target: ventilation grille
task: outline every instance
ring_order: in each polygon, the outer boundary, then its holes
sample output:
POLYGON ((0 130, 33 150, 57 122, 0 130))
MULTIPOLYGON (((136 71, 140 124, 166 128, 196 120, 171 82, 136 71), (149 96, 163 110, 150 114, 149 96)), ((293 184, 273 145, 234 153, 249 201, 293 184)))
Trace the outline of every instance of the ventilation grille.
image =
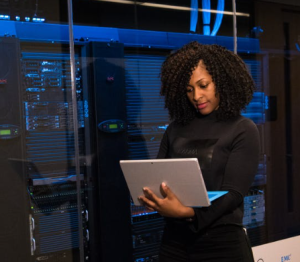
POLYGON ((125 55, 126 81, 126 104, 128 128, 129 159, 138 159, 155 158, 157 154, 161 139, 169 121, 168 113, 164 106, 164 99, 160 95, 160 72, 161 66, 166 57, 162 56, 141 55, 125 55))

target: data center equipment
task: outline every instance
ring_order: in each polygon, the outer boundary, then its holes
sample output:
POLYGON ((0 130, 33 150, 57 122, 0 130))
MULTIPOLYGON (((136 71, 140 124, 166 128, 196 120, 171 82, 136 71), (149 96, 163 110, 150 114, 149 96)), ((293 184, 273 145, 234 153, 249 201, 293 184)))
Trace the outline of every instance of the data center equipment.
MULTIPOLYGON (((63 258, 67 261, 79 261, 79 231, 82 227, 85 233, 84 238, 85 246, 88 241, 88 230, 85 226, 88 218, 85 202, 84 168, 80 170, 81 187, 80 191, 81 199, 81 206, 78 205, 75 167, 74 162, 75 151, 74 134, 73 103, 71 97, 71 68, 68 54, 54 53, 47 53, 23 52, 21 59, 21 72, 23 87, 23 117, 25 124, 25 174, 28 178, 28 192, 30 196, 30 220, 31 254, 37 261, 41 257, 48 257, 48 261, 55 261, 63 258), (79 225, 79 211, 82 216, 83 225, 79 225)), ((80 155, 84 155, 84 129, 85 107, 81 83, 81 71, 80 62, 77 56, 76 61, 76 86, 78 118, 79 145, 80 155)))
POLYGON ((91 115, 91 134, 96 158, 94 166, 94 186, 97 192, 95 199, 99 213, 97 217, 97 236, 96 245, 98 261, 132 261, 132 242, 130 217, 130 196, 121 170, 119 164, 119 159, 127 159, 127 138, 125 90, 124 57, 124 45, 120 43, 90 42, 83 49, 83 53, 86 58, 83 73, 86 82, 83 83, 91 88, 91 105, 93 105, 93 112, 91 115))
MULTIPOLYGON (((68 53, 62 52, 60 48, 54 52, 53 47, 39 50, 24 51, 25 47, 16 38, 8 38, 1 41, 1 61, 6 60, 11 71, 6 84, 1 86, 1 99, 5 101, 4 108, 9 111, 1 117, 1 148, 9 146, 14 148, 14 153, 6 154, 3 159, 5 178, 3 192, 9 196, 10 192, 16 194, 14 198, 9 198, 10 209, 14 213, 22 212, 18 219, 23 217, 23 221, 19 222, 12 220, 16 225, 16 232, 8 236, 18 238, 14 234, 21 235, 17 250, 22 250, 22 254, 14 254, 13 250, 7 253, 7 261, 42 261, 79 261, 80 237, 80 230, 83 230, 84 244, 86 251, 89 244, 88 218, 86 180, 86 168, 81 166, 79 178, 81 185, 78 190, 77 181, 78 177, 76 173, 75 166, 73 103, 71 96, 71 76, 70 59, 68 53), (78 191, 81 196, 81 204, 78 206, 78 191), (22 208, 14 209, 14 201, 22 208), (4 47, 6 42, 10 43, 11 47, 4 47), (6 51, 11 58, 7 61, 6 51), (79 224, 79 214, 83 225, 79 224), (18 200, 16 192, 20 195, 18 200)), ((83 97, 80 59, 76 57, 76 83, 78 126, 80 155, 85 155, 84 119, 88 117, 88 106, 83 97)), ((12 214, 8 213, 6 217, 11 218, 12 214)), ((7 241, 10 245, 13 241, 7 241)))

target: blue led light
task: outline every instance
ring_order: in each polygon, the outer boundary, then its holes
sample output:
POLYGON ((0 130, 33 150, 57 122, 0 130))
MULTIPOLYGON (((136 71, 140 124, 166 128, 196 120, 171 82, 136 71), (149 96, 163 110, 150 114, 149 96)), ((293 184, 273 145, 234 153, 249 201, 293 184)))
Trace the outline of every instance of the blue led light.
POLYGON ((15 17, 16 21, 20 21, 20 16, 17 16, 15 17))
POLYGON ((168 126, 169 125, 166 125, 162 126, 158 126, 158 129, 166 130, 168 126))
POLYGON ((216 16, 216 18, 213 30, 212 31, 211 36, 215 36, 217 33, 219 29, 222 22, 224 7, 224 0, 218 0, 217 10, 218 12, 216 16))
MULTIPOLYGON (((203 15, 202 13, 203 19, 203 34, 206 35, 210 35, 210 28, 211 12, 209 11, 203 11, 203 15)), ((202 8, 206 10, 210 10, 211 9, 210 0, 202 0, 202 8)))
MULTIPOLYGON (((218 0, 217 11, 215 22, 212 32, 211 32, 210 28, 211 16, 211 11, 210 13, 211 7, 211 1, 209 0, 202 0, 202 9, 204 9, 202 14, 203 20, 203 35, 208 35, 215 36, 217 33, 219 29, 222 22, 223 17, 224 5, 225 0, 218 0)), ((198 19, 198 0, 191 0, 191 7, 190 30, 191 32, 195 32, 198 19)))
POLYGON ((25 21, 28 22, 30 21, 30 17, 25 17, 25 21))
POLYGON ((208 25, 204 25, 203 28, 203 34, 206 35, 210 35, 210 26, 208 25))
POLYGON ((198 0, 191 0, 191 10, 190 27, 190 31, 192 32, 196 32, 196 28, 198 19, 198 0))
POLYGON ((269 97, 267 96, 265 96, 265 110, 268 110, 269 108, 269 97))
POLYGON ((10 20, 10 16, 8 15, 0 15, 0 19, 3 20, 10 20))
POLYGON ((35 17, 31 20, 34 22, 36 22, 40 23, 45 22, 45 18, 41 18, 35 17))

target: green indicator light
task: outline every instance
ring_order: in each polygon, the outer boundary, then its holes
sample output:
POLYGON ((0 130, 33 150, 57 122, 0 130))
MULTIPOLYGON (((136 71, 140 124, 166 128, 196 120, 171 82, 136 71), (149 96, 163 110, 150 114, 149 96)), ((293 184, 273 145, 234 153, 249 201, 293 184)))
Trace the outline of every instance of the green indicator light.
POLYGON ((32 207, 31 205, 31 209, 34 209, 33 205, 32 207))
POLYGON ((7 130, 2 129, 1 131, 0 129, 0 135, 11 135, 11 130, 7 129, 7 130))
POLYGON ((109 124, 109 128, 111 129, 115 129, 119 127, 118 126, 117 124, 109 124))

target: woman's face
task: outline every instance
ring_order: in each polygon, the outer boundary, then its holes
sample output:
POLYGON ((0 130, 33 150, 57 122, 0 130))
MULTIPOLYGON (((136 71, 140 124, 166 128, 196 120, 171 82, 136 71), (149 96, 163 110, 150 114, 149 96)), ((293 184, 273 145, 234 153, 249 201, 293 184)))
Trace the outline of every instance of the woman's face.
POLYGON ((206 69, 201 59, 198 65, 192 73, 189 83, 187 87, 187 96, 189 100, 199 112, 203 115, 209 114, 215 110, 219 108, 219 95, 216 96, 216 88, 211 76, 206 69))

